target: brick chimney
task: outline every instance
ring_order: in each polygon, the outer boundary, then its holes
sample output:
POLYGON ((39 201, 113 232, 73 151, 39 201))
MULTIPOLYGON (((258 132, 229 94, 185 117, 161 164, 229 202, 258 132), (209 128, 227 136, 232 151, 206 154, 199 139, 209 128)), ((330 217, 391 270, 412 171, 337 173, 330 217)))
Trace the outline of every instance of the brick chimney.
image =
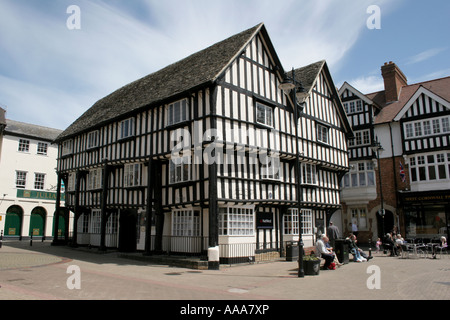
POLYGON ((396 65, 396 64, 391 61, 389 63, 385 63, 381 68, 382 75, 384 79, 385 94, 386 98, 386 103, 390 103, 393 102, 398 101, 401 88, 407 85, 407 79, 400 69, 396 65))

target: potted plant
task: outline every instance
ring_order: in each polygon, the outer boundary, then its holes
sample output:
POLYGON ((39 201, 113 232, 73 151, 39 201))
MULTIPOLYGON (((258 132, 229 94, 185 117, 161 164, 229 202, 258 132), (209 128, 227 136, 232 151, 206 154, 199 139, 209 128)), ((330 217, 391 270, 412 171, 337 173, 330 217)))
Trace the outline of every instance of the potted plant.
POLYGON ((319 275, 320 267, 320 259, 315 256, 315 255, 312 254, 308 256, 303 256, 303 264, 305 275, 319 275))

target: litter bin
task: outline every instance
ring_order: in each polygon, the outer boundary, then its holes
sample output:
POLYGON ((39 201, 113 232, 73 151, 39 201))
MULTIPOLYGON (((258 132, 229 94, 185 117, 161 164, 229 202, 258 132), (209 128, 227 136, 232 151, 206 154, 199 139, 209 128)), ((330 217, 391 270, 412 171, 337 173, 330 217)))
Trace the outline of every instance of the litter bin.
POLYGON ((349 246, 345 239, 335 239, 335 252, 338 259, 340 263, 345 264, 349 263, 349 246))
POLYGON ((286 260, 289 261, 297 261, 298 259, 299 252, 298 248, 298 244, 295 242, 287 242, 286 247, 286 260))

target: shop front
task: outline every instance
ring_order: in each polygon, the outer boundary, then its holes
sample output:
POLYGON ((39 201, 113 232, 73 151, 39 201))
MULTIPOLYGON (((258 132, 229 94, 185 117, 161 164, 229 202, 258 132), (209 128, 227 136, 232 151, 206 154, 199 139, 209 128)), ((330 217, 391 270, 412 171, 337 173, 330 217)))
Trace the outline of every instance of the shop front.
POLYGON ((450 212, 450 191, 446 190, 444 191, 420 192, 404 192, 400 193, 400 199, 403 210, 406 236, 407 238, 437 239, 444 235, 449 240, 450 220, 449 222, 450 212))

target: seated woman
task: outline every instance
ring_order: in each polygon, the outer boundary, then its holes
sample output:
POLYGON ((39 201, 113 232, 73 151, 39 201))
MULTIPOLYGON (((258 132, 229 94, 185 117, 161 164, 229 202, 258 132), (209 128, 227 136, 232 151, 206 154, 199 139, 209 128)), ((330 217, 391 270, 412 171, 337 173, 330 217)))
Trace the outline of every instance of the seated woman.
POLYGON ((316 255, 319 257, 323 258, 325 261, 325 263, 323 267, 324 270, 328 269, 332 270, 336 267, 332 265, 333 263, 334 257, 334 253, 330 253, 326 247, 326 243, 330 240, 324 235, 322 235, 320 239, 317 241, 316 246, 316 255))

